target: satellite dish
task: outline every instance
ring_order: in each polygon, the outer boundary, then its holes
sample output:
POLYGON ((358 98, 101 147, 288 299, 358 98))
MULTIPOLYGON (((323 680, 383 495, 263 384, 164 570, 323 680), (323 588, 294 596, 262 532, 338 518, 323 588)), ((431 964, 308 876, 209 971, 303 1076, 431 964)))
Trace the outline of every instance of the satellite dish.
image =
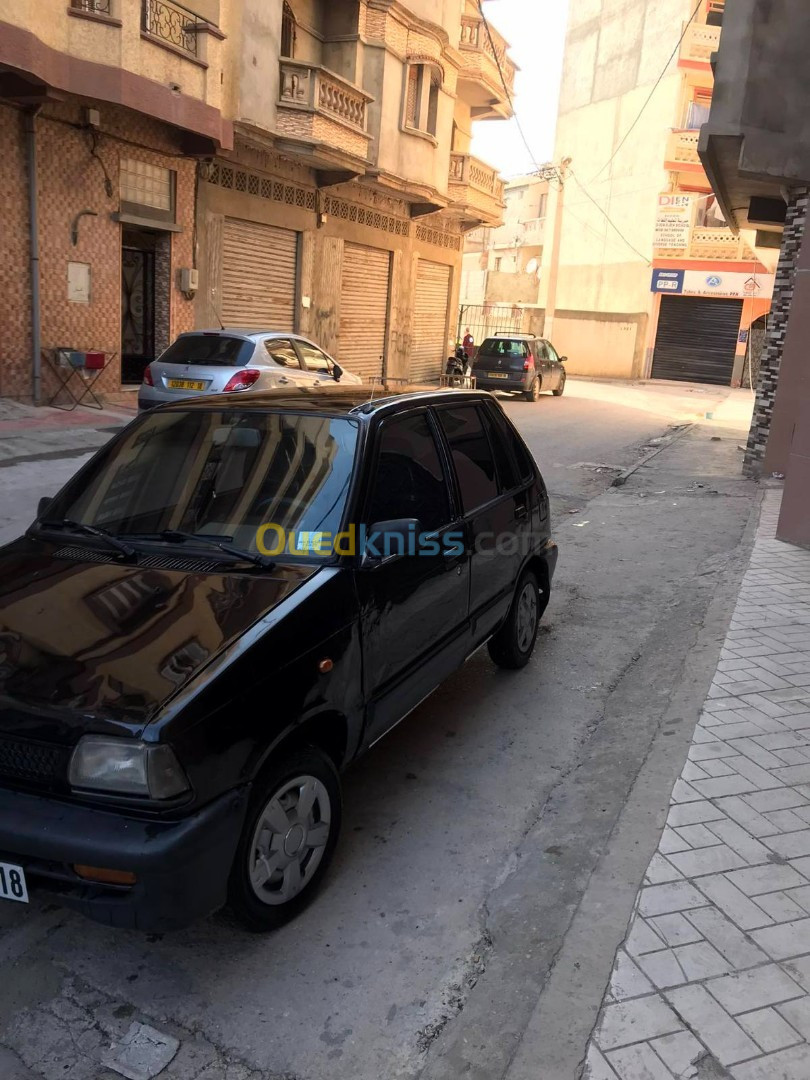
POLYGON ((534 257, 530 259, 525 268, 525 272, 529 274, 534 274, 538 271, 539 267, 539 261, 534 257))

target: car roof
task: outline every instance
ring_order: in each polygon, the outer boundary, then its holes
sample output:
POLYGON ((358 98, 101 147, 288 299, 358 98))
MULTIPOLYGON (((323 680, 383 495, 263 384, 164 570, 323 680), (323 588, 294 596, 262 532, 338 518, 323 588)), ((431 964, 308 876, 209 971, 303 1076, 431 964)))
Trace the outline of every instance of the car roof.
POLYGON ((543 340, 536 335, 520 333, 513 333, 502 331, 503 332, 498 332, 493 336, 496 338, 507 338, 515 340, 524 340, 528 341, 533 340, 543 340))
POLYGON ((223 334, 253 340, 261 337, 272 336, 307 341, 311 340, 302 335, 285 330, 229 327, 210 327, 184 332, 178 336, 184 338, 195 336, 206 336, 223 334))
POLYGON ((420 386, 404 387, 393 394, 374 387, 353 385, 344 387, 304 387, 241 392, 237 395, 229 394, 210 395, 179 400, 158 407, 159 411, 203 411, 216 408, 237 411, 248 411, 258 409, 287 410, 294 412, 310 411, 368 419, 384 411, 430 404, 447 404, 455 401, 492 400, 491 395, 486 391, 420 386))

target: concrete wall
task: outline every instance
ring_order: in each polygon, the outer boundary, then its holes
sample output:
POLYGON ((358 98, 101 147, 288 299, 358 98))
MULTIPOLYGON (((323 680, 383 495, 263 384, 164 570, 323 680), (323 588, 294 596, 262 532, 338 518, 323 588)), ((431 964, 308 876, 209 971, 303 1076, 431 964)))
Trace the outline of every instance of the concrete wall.
POLYGON ((609 378, 640 378, 642 374, 644 344, 647 322, 647 315, 639 315, 634 318, 594 314, 589 312, 571 312, 558 310, 554 320, 553 343, 558 354, 568 356, 567 369, 570 374, 609 378))

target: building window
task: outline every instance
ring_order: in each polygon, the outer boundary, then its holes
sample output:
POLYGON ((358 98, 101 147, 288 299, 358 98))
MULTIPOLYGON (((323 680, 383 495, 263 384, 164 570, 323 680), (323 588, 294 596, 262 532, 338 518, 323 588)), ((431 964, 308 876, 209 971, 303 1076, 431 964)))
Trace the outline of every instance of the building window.
POLYGON ((494 268, 496 272, 501 270, 502 266, 502 257, 495 257, 495 263, 494 268))
POLYGON ((702 125, 708 121, 711 108, 712 96, 711 91, 706 91, 696 90, 694 99, 689 104, 687 113, 686 128, 690 130, 698 130, 702 125))
POLYGON ((111 4, 111 0, 71 0, 70 5, 70 10, 93 14, 112 16, 111 4))
POLYGON ((282 17, 281 48, 281 55, 285 57, 294 58, 295 54, 296 34, 296 21, 290 4, 285 0, 283 4, 282 17))
POLYGON ((407 74, 404 115, 405 127, 425 132, 433 136, 436 135, 438 124, 438 107, 441 78, 440 71, 427 64, 416 63, 408 65, 407 74))
POLYGON ((153 165, 137 159, 120 159, 120 196, 122 212, 140 217, 163 221, 172 222, 176 221, 176 174, 174 170, 153 165))
POLYGON ((544 193, 539 196, 538 213, 538 218, 541 219, 545 218, 546 214, 547 206, 547 195, 548 194, 544 193))

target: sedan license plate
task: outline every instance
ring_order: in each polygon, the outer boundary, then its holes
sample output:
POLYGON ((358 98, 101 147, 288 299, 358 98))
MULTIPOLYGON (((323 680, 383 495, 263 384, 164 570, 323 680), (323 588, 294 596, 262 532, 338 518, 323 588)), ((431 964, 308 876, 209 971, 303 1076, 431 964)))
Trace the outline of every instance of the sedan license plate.
POLYGON ((497 379, 509 379, 509 373, 503 372, 490 372, 487 377, 497 379))
POLYGON ((25 903, 29 901, 24 871, 21 866, 5 863, 0 863, 0 899, 5 899, 25 903))
POLYGON ((206 385, 204 381, 189 380, 183 379, 169 379, 168 384, 169 388, 176 389, 182 389, 200 391, 204 390, 206 385))

